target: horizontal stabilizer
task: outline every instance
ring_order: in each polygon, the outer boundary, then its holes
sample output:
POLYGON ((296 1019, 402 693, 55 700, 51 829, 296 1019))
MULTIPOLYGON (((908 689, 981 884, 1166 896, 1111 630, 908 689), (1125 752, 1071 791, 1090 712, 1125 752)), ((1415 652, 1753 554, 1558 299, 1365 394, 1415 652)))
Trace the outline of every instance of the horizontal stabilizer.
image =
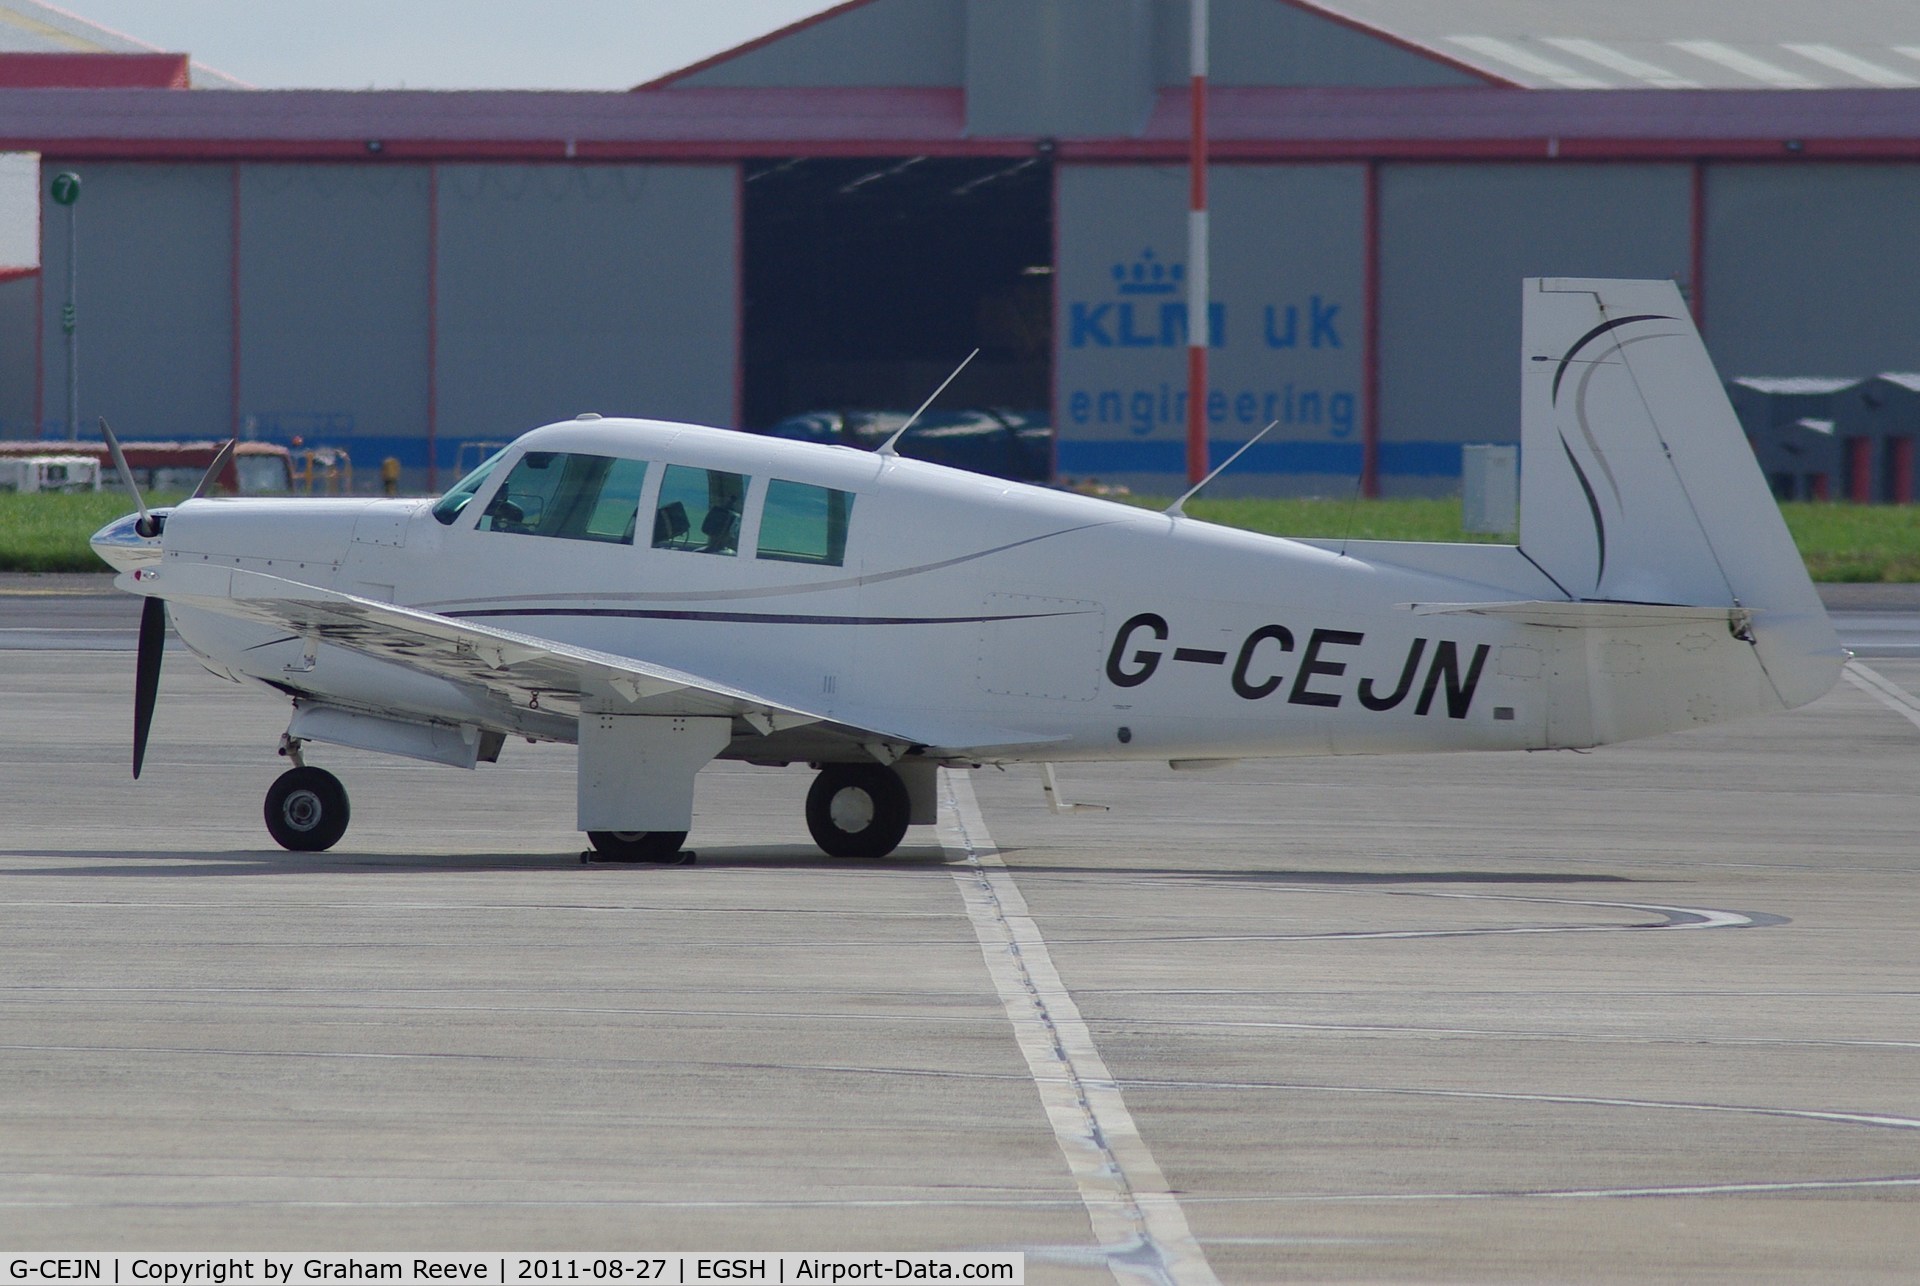
POLYGON ((1412 603, 1405 605, 1416 615, 1467 614, 1507 619, 1530 625, 1552 627, 1626 629, 1663 627, 1695 623, 1744 628, 1748 615, 1744 610, 1724 607, 1634 603, 1597 600, 1575 601, 1540 600, 1534 601, 1470 603, 1412 603))

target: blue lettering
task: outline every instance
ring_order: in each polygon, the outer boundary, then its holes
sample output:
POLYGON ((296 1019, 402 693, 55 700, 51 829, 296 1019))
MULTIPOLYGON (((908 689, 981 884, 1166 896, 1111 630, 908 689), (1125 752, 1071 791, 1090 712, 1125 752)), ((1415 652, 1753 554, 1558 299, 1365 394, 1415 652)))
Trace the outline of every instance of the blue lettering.
POLYGON ((1334 328, 1334 322, 1340 306, 1324 304, 1320 296, 1314 294, 1311 298, 1311 345, 1315 348, 1325 347, 1338 348, 1342 347, 1340 336, 1334 328))
POLYGON ((1143 436, 1150 433, 1154 425, 1154 398, 1152 392, 1143 390, 1133 393, 1130 400, 1130 427, 1133 433, 1143 436))
POLYGON ((1151 334, 1142 334, 1136 331, 1134 305, 1130 300, 1117 305, 1119 320, 1118 338, 1120 346, 1131 347, 1149 347, 1157 345, 1156 338, 1151 334))
POLYGON ((1091 415, 1092 399, 1085 390, 1079 390, 1072 393, 1069 400, 1069 416, 1075 424, 1087 424, 1091 415))
MULTIPOLYGON (((1183 303, 1169 302, 1160 305, 1160 345, 1166 347, 1183 347, 1190 343, 1187 306, 1183 303)), ((1210 302, 1209 307, 1209 348, 1225 347, 1226 307, 1224 302, 1210 302)))
POLYGON ((1333 427, 1334 437, 1344 437, 1351 433, 1354 427, 1355 415, 1355 399, 1353 394, 1341 392, 1333 394, 1329 399, 1329 418, 1333 427))
POLYGON ((1105 315, 1113 305, 1106 303, 1090 306, 1085 303, 1075 302, 1070 305, 1070 346, 1077 348, 1086 346, 1090 343, 1096 346, 1113 347, 1113 340, 1105 328, 1105 315))
POLYGON ((1270 304, 1264 308, 1264 337, 1269 348, 1288 349, 1298 347, 1298 308, 1291 305, 1284 308, 1285 324, 1284 331, 1276 331, 1276 319, 1281 310, 1270 304))
POLYGON ((1234 400, 1235 418, 1242 424, 1253 424, 1258 408, 1258 398, 1253 392, 1242 392, 1234 400))

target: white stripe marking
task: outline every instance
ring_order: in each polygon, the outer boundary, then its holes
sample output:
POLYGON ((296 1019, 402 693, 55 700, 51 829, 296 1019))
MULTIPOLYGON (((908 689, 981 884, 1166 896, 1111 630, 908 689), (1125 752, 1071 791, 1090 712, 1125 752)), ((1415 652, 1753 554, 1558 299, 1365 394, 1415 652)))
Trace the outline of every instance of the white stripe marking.
POLYGON ((1884 1114, 1824 1110, 1559 1094, 1266 1082, 1209 1081, 1166 1079, 1132 1079, 1127 1083, 1139 1087, 1322 1093, 1345 1095, 1426 1097, 1431 1098, 1718 1113, 1784 1118, 1904 1130, 1920 1130, 1920 1119, 1884 1114))
POLYGON ((1660 88, 1679 89, 1700 88, 1699 83, 1681 76, 1664 68, 1598 42, 1584 39, 1547 37, 1543 42, 1624 75, 1660 88))
POLYGON ((1063 984, 1024 899, 992 843, 967 774, 946 769, 939 827, 942 846, 965 864, 952 871, 990 975, 999 994, 1049 1120, 1116 1281, 1124 1283, 1144 1278, 1158 1282, 1218 1286, 1218 1281, 1134 1121, 1072 997, 1063 984))
POLYGON ((1920 702, 1877 672, 1857 660, 1849 660, 1843 668, 1843 677, 1855 686, 1873 696, 1888 708, 1920 728, 1920 702))
POLYGON ((1826 44, 1784 44, 1784 48, 1810 60, 1877 86, 1891 88, 1908 88, 1920 86, 1920 80, 1899 71, 1894 70, 1826 44))
POLYGON ((1675 48, 1773 87, 1789 89, 1810 89, 1820 87, 1816 81, 1717 41, 1703 40, 1669 41, 1675 48))
POLYGON ((1502 62, 1523 72, 1546 79, 1563 88, 1578 89, 1608 89, 1607 83, 1504 40, 1482 36, 1451 36, 1448 41, 1483 57, 1502 62))

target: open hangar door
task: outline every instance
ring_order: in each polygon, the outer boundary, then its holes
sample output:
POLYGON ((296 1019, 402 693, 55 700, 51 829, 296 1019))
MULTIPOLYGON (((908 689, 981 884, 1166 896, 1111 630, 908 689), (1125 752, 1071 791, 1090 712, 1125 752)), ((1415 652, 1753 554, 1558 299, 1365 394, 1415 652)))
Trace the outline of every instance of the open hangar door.
POLYGON ((744 428, 813 440, 875 445, 930 395, 972 349, 982 350, 902 444, 903 453, 1000 474, 1044 479, 1051 470, 1052 171, 1043 158, 903 158, 884 159, 768 159, 743 165, 744 308, 742 345, 744 428))

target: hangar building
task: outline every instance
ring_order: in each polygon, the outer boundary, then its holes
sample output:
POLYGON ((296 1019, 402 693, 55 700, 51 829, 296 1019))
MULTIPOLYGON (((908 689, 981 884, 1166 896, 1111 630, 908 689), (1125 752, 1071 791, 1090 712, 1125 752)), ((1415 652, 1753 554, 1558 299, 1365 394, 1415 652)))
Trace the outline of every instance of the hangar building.
MULTIPOLYGON (((1180 0, 857 0, 628 93, 221 91, 160 86, 0 89, 0 147, 79 174, 81 422, 105 413, 136 436, 245 434, 344 442, 359 459, 397 454, 419 485, 443 484, 463 442, 504 439, 534 424, 592 409, 760 428, 800 411, 914 406, 975 343, 985 348, 950 400, 1042 412, 1055 423, 1058 473, 1168 493, 1183 473, 1187 9, 1180 0)), ((1632 0, 1576 8, 1540 0, 1212 0, 1212 429, 1216 458, 1274 418, 1282 426, 1220 484, 1240 491, 1411 494, 1456 488, 1462 443, 1517 437, 1519 278, 1532 274, 1675 277, 1682 285, 1726 376, 1854 376, 1920 365, 1920 6, 1632 0)), ((42 185, 42 262, 30 278, 33 360, 0 367, 0 425, 9 436, 63 436, 65 216, 42 185)))

